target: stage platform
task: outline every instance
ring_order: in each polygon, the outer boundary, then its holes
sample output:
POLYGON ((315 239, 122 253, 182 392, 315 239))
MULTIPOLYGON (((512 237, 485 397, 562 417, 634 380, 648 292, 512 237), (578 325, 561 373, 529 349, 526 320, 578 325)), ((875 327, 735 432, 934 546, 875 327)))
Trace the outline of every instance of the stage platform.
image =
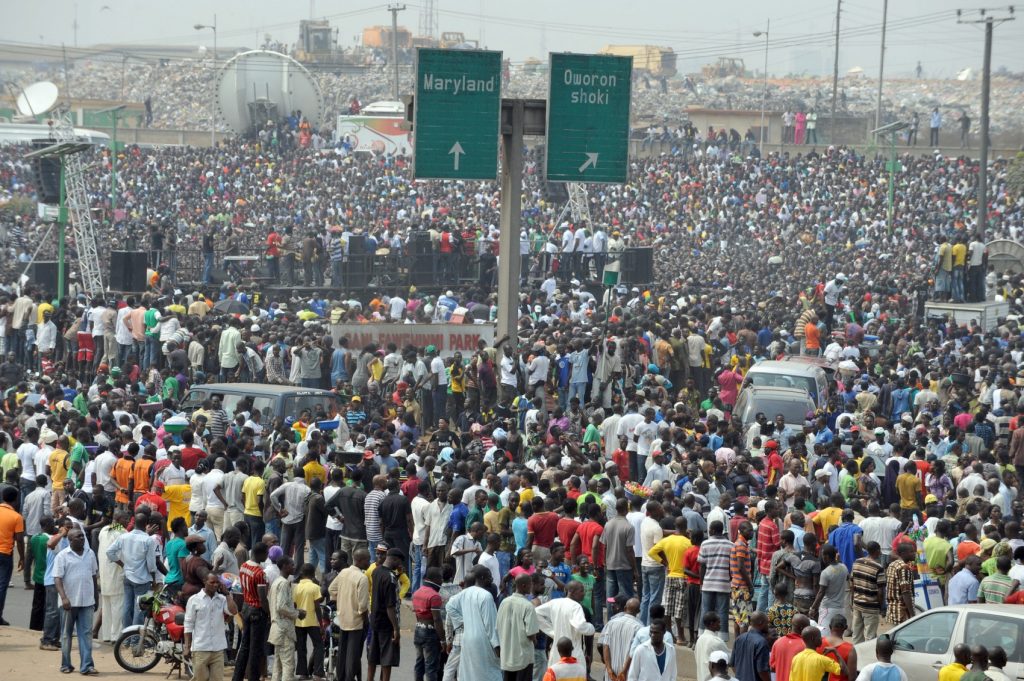
POLYGON ((984 331, 990 331, 996 327, 998 318, 1005 317, 1009 314, 1009 303, 1004 301, 994 301, 975 303, 957 303, 938 301, 926 301, 925 306, 925 319, 947 318, 952 317, 956 324, 966 324, 976 321, 984 331))

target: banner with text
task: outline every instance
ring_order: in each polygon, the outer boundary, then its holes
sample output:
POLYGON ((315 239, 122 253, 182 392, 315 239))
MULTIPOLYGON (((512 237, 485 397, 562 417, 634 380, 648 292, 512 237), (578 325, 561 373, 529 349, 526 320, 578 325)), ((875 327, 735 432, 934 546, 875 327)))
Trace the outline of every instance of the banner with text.
POLYGON ((376 323, 374 324, 338 324, 330 325, 331 334, 335 341, 342 337, 348 337, 350 350, 358 353, 366 344, 375 343, 382 348, 393 342, 400 349, 408 345, 423 348, 428 345, 435 345, 442 357, 450 357, 458 350, 464 357, 476 351, 478 341, 482 339, 490 346, 495 342, 495 326, 491 324, 417 324, 376 323))

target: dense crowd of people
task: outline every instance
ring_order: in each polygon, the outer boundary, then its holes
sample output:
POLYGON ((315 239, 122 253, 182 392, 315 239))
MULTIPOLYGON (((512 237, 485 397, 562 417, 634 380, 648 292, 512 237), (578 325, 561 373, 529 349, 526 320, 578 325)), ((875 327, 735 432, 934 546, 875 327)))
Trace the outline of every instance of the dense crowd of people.
MULTIPOLYGON (((493 320, 500 195, 494 183, 415 182, 405 160, 294 145, 284 127, 280 135, 197 148, 124 149, 118 165, 120 218, 98 220, 102 244, 134 244, 152 254, 149 290, 128 295, 87 291, 73 278, 69 295, 56 299, 53 284, 19 279, 46 227, 22 210, 6 226, 0 318, 0 614, 15 569, 33 592, 32 624, 44 650, 62 650, 61 671, 74 671, 71 637, 78 637, 78 672, 92 674, 91 640, 114 642, 124 627, 143 620, 137 597, 157 588, 186 607, 185 645, 197 679, 220 679, 226 658, 236 679, 363 678, 388 680, 394 666, 413 667, 400 642, 412 616, 416 679, 583 679, 598 665, 612 681, 676 678, 675 647, 692 647, 699 681, 710 678, 840 679, 874 681, 902 678, 889 641, 879 640, 875 661, 859 660, 852 646, 915 616, 915 580, 932 579, 948 604, 1019 602, 1024 563, 1019 492, 1024 465, 1020 275, 987 264, 986 241, 1021 238, 1024 202, 1008 192, 1004 162, 991 166, 987 234, 976 234, 976 162, 934 154, 900 159, 892 224, 886 224, 885 162, 839 146, 758 158, 700 130, 674 153, 634 162, 627 185, 589 188, 589 222, 563 217, 541 177, 539 150, 528 152, 520 253, 529 256, 515 333, 461 352, 384 343, 353 347, 337 323, 445 324, 462 308, 475 320, 493 320), (822 398, 795 422, 778 413, 742 414, 735 407, 759 362, 789 357, 824 363, 831 371, 822 398), (368 249, 407 254, 425 238, 444 293, 396 285, 360 289, 343 284, 357 234, 368 249), (190 389, 212 383, 262 383, 327 391, 318 408, 278 414, 249 398, 185 401, 190 389), (923 316, 923 301, 931 295, 958 300, 1003 299, 1014 312, 990 328, 923 316), (604 266, 631 246, 654 249, 655 281, 591 291, 604 266), (210 282, 212 271, 242 252, 259 254, 276 285, 210 282), (210 626, 238 611, 241 627, 210 626)), ((1007 658, 996 637, 981 636, 954 651, 957 665, 992 678, 1007 658)), ((13 207, 34 195, 30 169, 13 146, 2 150, 0 182, 13 207)), ((101 156, 87 182, 97 216, 109 208, 110 167, 101 156)))

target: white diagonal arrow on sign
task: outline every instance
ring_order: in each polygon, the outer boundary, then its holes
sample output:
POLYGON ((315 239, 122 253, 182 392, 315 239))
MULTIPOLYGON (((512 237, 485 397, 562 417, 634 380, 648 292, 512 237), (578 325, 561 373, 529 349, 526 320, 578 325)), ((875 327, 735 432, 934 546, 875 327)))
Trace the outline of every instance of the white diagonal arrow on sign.
POLYGON ((592 167, 596 167, 598 159, 599 153, 586 152, 586 160, 578 169, 579 172, 584 172, 587 168, 592 167))
POLYGON ((457 171, 459 170, 460 158, 465 152, 459 141, 456 141, 451 148, 448 153, 450 155, 454 155, 454 170, 457 171))

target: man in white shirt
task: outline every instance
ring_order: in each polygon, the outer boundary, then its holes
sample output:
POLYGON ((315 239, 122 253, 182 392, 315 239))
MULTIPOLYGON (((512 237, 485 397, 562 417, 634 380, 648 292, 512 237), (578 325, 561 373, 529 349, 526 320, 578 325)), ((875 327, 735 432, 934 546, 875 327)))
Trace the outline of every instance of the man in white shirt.
POLYGON ((69 545, 58 553, 53 564, 54 585, 60 598, 64 621, 61 645, 62 652, 61 673, 71 673, 74 669, 71 663, 72 635, 77 631, 80 661, 80 674, 85 675, 96 675, 92 657, 92 625, 96 599, 95 579, 98 573, 98 565, 95 553, 88 547, 83 529, 76 527, 69 530, 67 537, 69 545))
POLYGON ((655 412, 653 408, 644 409, 643 420, 634 427, 634 438, 636 442, 637 474, 636 480, 640 480, 646 475, 647 459, 651 452, 651 446, 658 437, 658 424, 654 422, 655 412))
POLYGON ((418 485, 417 494, 410 502, 411 511, 413 522, 413 533, 411 547, 412 573, 410 593, 414 593, 421 586, 426 567, 424 557, 424 550, 427 538, 426 534, 427 528, 427 517, 431 504, 430 500, 431 486, 429 480, 421 479, 418 485))
MULTIPOLYGON (((635 402, 630 402, 627 408, 627 413, 621 417, 618 424, 616 434, 616 439, 625 436, 627 443, 626 449, 629 454, 630 469, 629 474, 630 479, 636 481, 640 480, 637 456, 637 439, 635 435, 635 428, 645 419, 637 412, 637 406, 635 402)), ((626 471, 620 471, 621 475, 626 471)))
MULTIPOLYGON (((540 629, 555 641, 564 637, 569 639, 573 645, 573 656, 580 660, 585 659, 583 644, 584 637, 593 635, 595 631, 594 625, 586 621, 585 613, 581 603, 585 593, 583 583, 572 580, 566 587, 566 597, 551 600, 537 607, 536 612, 540 629)), ((549 658, 549 665, 557 663, 560 658, 557 649, 553 646, 549 658)))
POLYGON ((129 317, 133 310, 133 305, 125 305, 117 311, 114 331, 118 349, 117 366, 125 366, 128 356, 132 352, 134 341, 131 330, 127 323, 129 317))
POLYGON ((536 398, 543 402, 545 395, 545 387, 548 379, 550 364, 550 359, 543 348, 538 348, 535 353, 527 368, 528 372, 528 389, 533 392, 536 398))
POLYGON ((35 489, 37 472, 35 464, 35 459, 39 448, 37 444, 40 431, 34 427, 30 427, 25 431, 24 442, 17 448, 16 453, 21 471, 20 480, 21 500, 35 489))
POLYGON ((389 316, 392 321, 400 321, 405 311, 407 303, 401 296, 395 295, 389 299, 389 316))
POLYGON ((193 681, 221 681, 224 673, 224 652, 227 648, 224 621, 225 615, 233 617, 238 613, 234 598, 227 598, 226 588, 221 584, 219 576, 211 572, 205 577, 203 590, 189 598, 185 611, 183 656, 187 660, 191 660, 193 667, 193 681))

